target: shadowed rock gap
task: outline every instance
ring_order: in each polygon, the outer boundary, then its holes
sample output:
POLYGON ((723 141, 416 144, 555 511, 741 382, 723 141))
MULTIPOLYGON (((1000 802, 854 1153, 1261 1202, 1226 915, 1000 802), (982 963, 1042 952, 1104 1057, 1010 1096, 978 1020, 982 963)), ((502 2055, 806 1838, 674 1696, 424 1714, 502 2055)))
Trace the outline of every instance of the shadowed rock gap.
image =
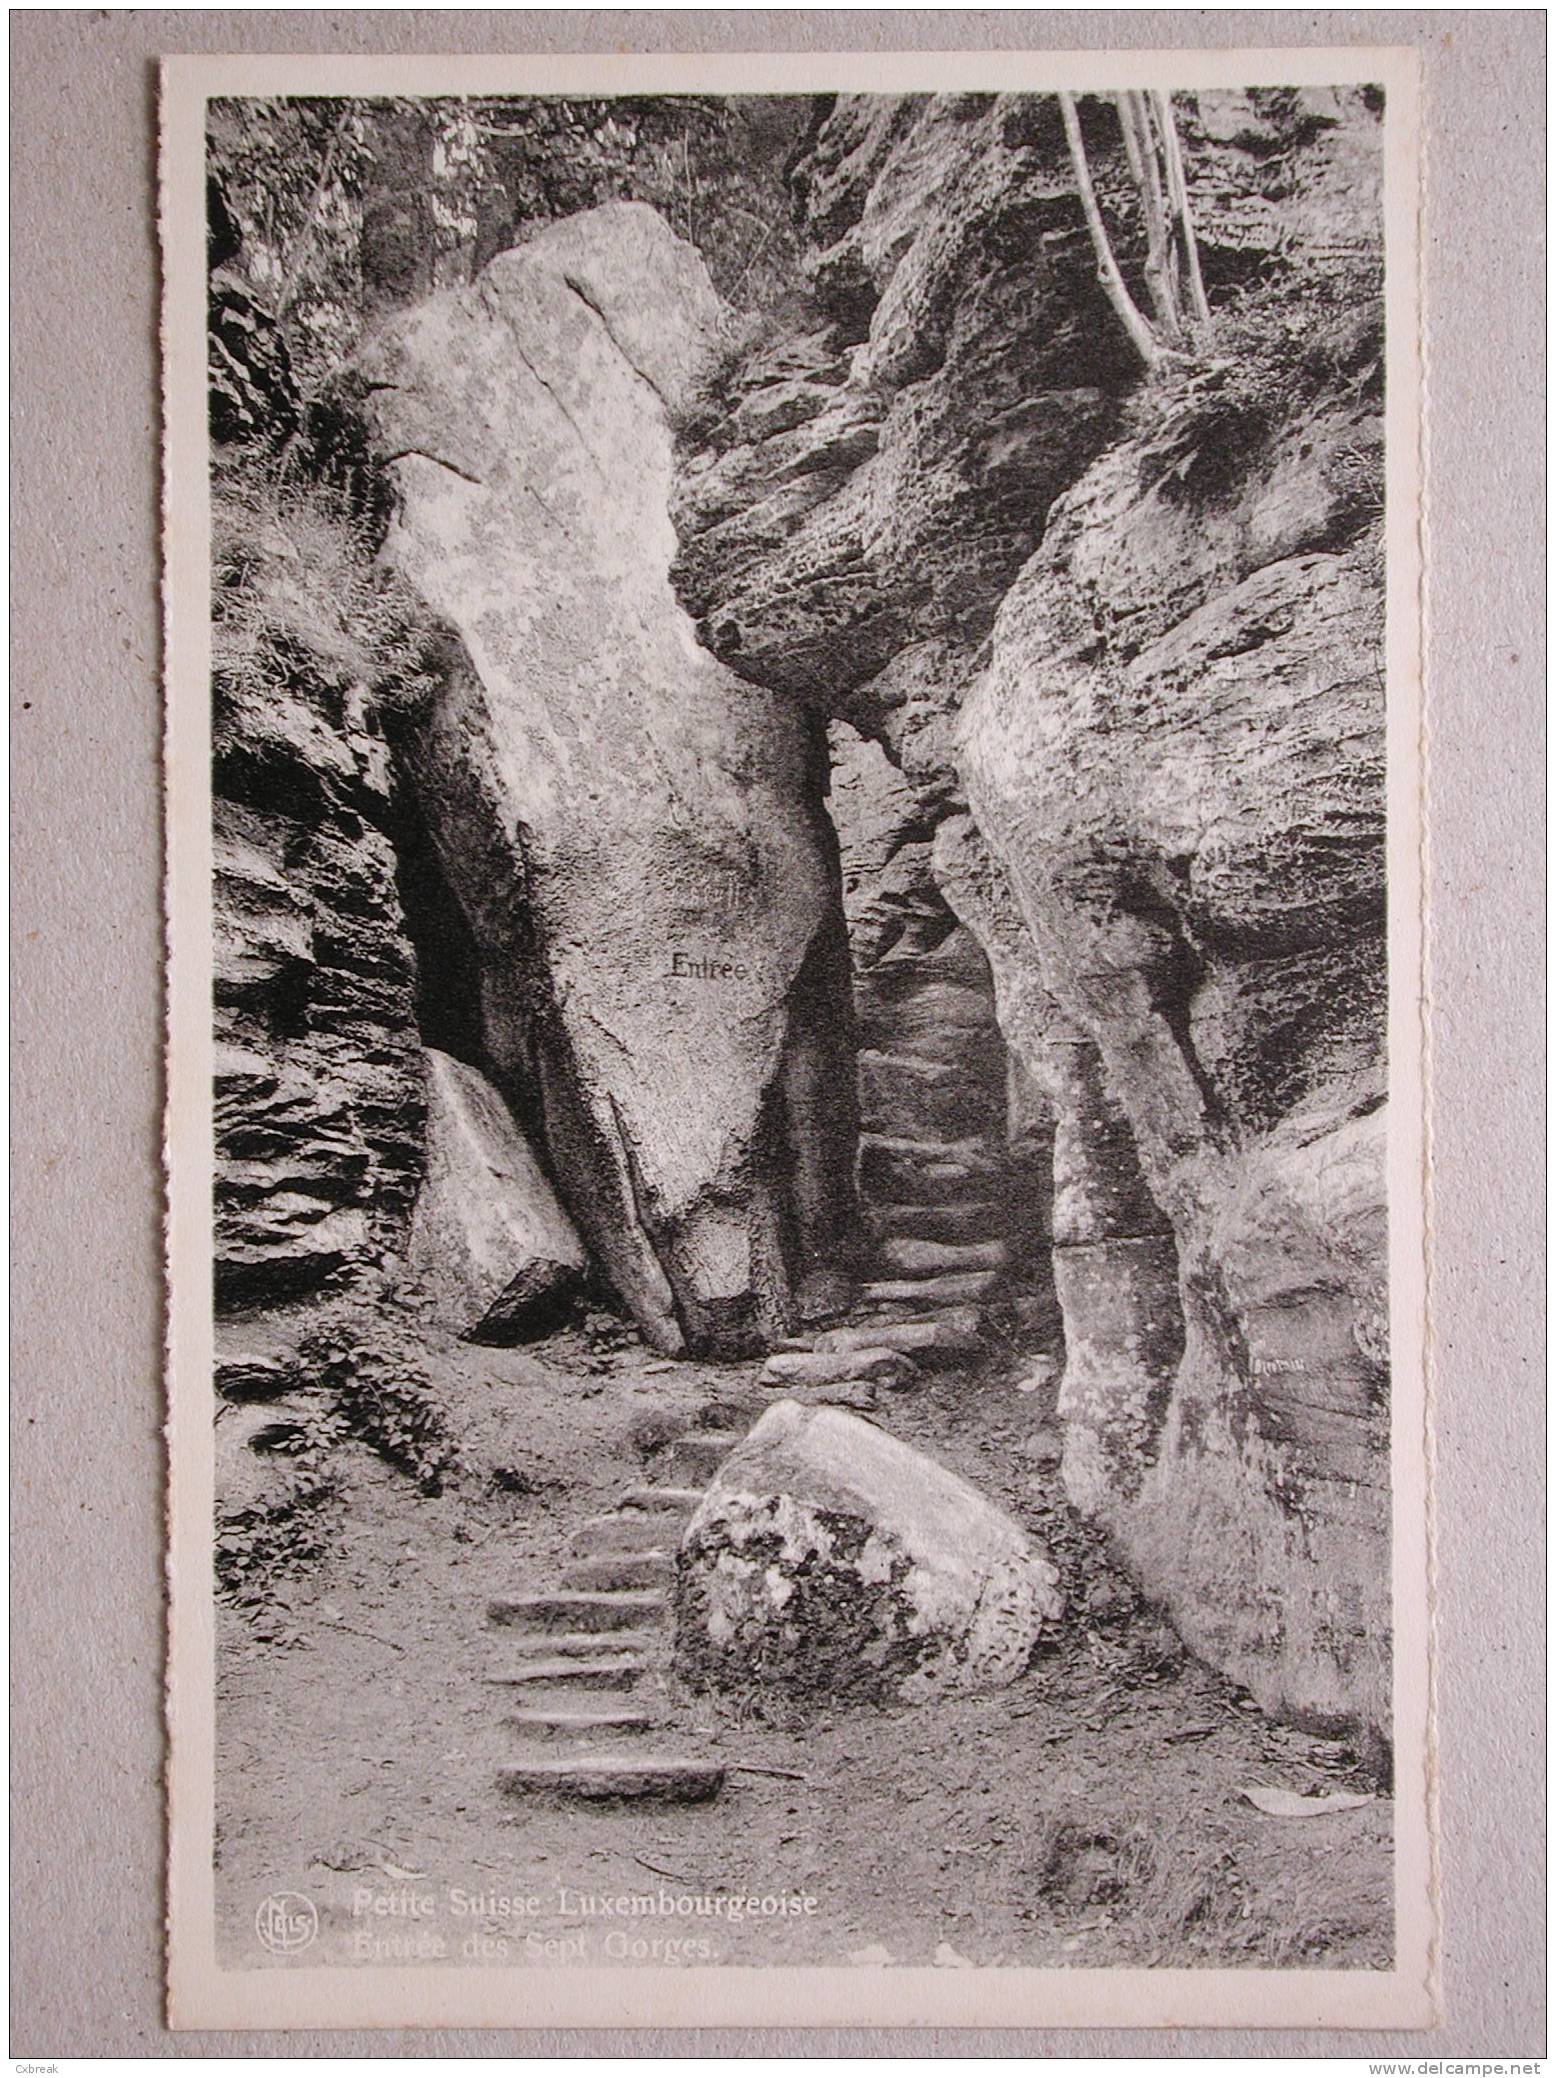
POLYGON ((440 860, 430 831, 412 789, 403 786, 397 793, 397 814, 392 834, 395 850, 395 877, 407 932, 416 960, 415 1017, 423 1043, 483 1071, 488 1065, 481 997, 480 960, 474 937, 440 860))

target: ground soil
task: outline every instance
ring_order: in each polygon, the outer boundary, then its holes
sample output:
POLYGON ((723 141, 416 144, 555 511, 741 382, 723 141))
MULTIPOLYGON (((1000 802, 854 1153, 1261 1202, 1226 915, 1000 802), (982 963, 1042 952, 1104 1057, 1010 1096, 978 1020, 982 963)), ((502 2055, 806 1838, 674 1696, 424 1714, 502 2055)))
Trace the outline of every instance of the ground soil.
POLYGON ((694 1962, 1387 1967, 1392 1949, 1392 1805, 1381 1791, 1365 1806, 1302 1819, 1265 1816, 1240 1794, 1245 1785, 1379 1791, 1374 1757, 1267 1720, 1247 1697, 1187 1657, 1063 1503, 1041 1396, 1017 1392, 1008 1365, 880 1395, 876 1420, 973 1480, 1025 1524, 1061 1566, 1070 1613, 1023 1678, 998 1694, 898 1709, 837 1709, 790 1724, 764 1722, 753 1708, 657 1687, 670 1731, 650 1743, 722 1758, 731 1769, 722 1796, 707 1805, 540 1809, 498 1795, 495 1771, 519 1750, 503 1693, 484 1680, 505 1642, 484 1620, 491 1596, 554 1585, 571 1530, 655 1473, 686 1426, 722 1427, 759 1401, 754 1365, 671 1364, 596 1322, 520 1351, 473 1348, 417 1331, 416 1355, 459 1440, 463 1468, 432 1495, 359 1441, 341 1444, 332 1467, 342 1491, 311 1519, 324 1529, 324 1556, 270 1576, 256 1602, 218 1605, 217 1803, 219 1952, 230 1966, 289 1966, 256 1939, 255 1910, 270 1893, 299 1892, 316 1906, 319 1936, 298 1959, 510 1964, 694 1962), (787 1900, 791 1908, 746 1918, 741 1899, 787 1900), (600 1903, 635 1896, 656 1902, 624 1915, 600 1903))

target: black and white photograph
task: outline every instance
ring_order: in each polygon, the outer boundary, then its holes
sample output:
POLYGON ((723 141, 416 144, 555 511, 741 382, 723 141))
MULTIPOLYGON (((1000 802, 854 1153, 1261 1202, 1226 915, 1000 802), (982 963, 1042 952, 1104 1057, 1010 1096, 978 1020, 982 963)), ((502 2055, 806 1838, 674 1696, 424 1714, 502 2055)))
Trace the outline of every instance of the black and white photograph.
POLYGON ((1422 2024, 1430 2017, 1421 1121, 1415 72, 1398 51, 848 62, 582 65, 562 89, 538 62, 183 59, 163 75, 170 669, 174 2025, 737 2018, 947 2019, 969 1998, 1009 2020, 1422 2024))

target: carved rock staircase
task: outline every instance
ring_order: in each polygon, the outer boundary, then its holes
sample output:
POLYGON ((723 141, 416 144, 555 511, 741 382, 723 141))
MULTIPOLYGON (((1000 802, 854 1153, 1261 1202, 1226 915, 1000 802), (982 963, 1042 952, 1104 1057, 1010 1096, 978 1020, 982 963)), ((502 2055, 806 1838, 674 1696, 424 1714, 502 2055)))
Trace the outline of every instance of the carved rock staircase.
POLYGON ((699 1802, 719 1795, 728 1771, 723 1763, 664 1735, 675 1553, 684 1527, 713 1474, 744 1434, 741 1429, 689 1430, 669 1449, 665 1484, 628 1490, 611 1513, 587 1520, 575 1530, 557 1587, 499 1597, 487 1606, 497 1652, 488 1679, 513 1705, 504 1722, 520 1742, 498 1775, 498 1787, 506 1796, 550 1803, 699 1802))

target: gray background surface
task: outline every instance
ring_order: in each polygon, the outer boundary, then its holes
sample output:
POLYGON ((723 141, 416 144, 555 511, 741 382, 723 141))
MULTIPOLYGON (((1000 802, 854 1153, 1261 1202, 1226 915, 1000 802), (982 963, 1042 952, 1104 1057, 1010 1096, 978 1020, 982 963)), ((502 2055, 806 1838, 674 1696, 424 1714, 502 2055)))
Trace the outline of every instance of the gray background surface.
POLYGON ((1542 1025, 1544 14, 1537 10, 13 11, 13 2056, 522 2053, 1543 2055, 1542 1025), (154 58, 177 51, 1100 47, 1415 42, 1427 53, 1431 1046, 1445 2026, 1431 2036, 1031 2033, 167 2035, 162 2026, 161 826, 154 58))

